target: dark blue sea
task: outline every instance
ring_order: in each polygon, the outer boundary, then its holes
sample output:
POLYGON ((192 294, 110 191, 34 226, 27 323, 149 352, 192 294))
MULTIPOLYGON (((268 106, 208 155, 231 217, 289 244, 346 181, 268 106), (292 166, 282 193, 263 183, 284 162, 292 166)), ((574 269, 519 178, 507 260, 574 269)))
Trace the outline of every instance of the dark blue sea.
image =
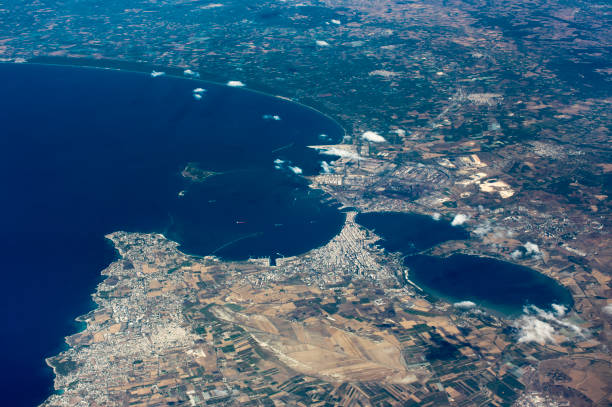
POLYGON ((301 176, 320 172, 322 161, 333 159, 305 146, 340 141, 344 131, 332 120, 304 106, 246 90, 168 76, 153 78, 149 74, 98 69, 38 65, 0 64, 0 185, 2 189, 0 231, 0 265, 2 272, 0 306, 2 313, 0 405, 31 406, 43 401, 52 391, 52 373, 43 360, 61 351, 65 337, 79 330, 73 319, 91 309, 90 295, 100 280, 100 273, 116 256, 104 235, 114 231, 160 232, 180 243, 183 251, 196 255, 215 254, 227 260, 295 255, 324 244, 338 233, 345 219, 337 204, 322 193, 311 190, 301 176), (215 175, 199 183, 185 178, 180 173, 190 162, 215 175), (194 97, 193 89, 205 88, 200 101, 194 97))
POLYGON ((409 269, 409 279, 430 294, 450 302, 471 301, 498 314, 511 317, 521 314, 525 305, 534 305, 542 309, 551 309, 552 304, 564 305, 570 309, 573 305, 573 300, 569 291, 554 280, 532 269, 511 263, 489 258, 459 254, 448 257, 440 257, 425 255, 419 253, 443 242, 451 240, 463 240, 469 238, 469 233, 461 227, 454 226, 446 219, 435 220, 431 217, 418 214, 386 212, 373 212, 358 214, 355 221, 374 232, 382 238, 378 243, 390 252, 400 252, 405 255, 404 263, 409 269))

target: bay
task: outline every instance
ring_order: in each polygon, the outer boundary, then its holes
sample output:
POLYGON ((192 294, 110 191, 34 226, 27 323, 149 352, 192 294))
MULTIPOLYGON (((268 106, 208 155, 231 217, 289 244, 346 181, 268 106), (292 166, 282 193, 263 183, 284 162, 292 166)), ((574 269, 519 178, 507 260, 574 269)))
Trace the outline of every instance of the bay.
POLYGON ((180 244, 182 250, 195 255, 214 254, 229 260, 296 255, 325 243, 341 230, 345 215, 328 196, 310 189, 298 172, 306 175, 318 173, 323 162, 332 159, 306 146, 340 141, 344 132, 337 123, 312 109, 278 98, 242 89, 168 76, 154 78, 147 74, 112 70, 29 64, 0 64, 0 185, 2 189, 0 235, 0 264, 3 278, 0 300, 4 325, 0 353, 4 371, 0 387, 2 405, 22 406, 38 404, 52 392, 52 373, 43 360, 64 348, 64 337, 80 329, 73 318, 92 309, 90 297, 100 279, 100 271, 116 258, 113 248, 104 240, 104 235, 117 230, 163 233, 180 244), (195 168, 213 176, 201 180, 183 176, 186 169, 195 168), (193 96, 196 88, 203 88, 201 100, 193 96))

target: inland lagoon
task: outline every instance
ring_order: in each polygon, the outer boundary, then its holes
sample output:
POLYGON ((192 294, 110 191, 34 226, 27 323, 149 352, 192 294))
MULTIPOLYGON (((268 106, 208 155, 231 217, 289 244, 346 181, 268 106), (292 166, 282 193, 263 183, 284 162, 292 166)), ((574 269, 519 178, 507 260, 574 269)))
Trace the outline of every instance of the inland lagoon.
POLYGON ((521 314, 525 305, 534 305, 543 309, 550 309, 552 303, 572 307, 573 301, 570 292, 552 279, 532 269, 511 263, 490 258, 457 254, 447 257, 430 256, 418 253, 446 241, 468 239, 469 233, 461 227, 453 226, 448 220, 440 219, 436 220, 429 216, 408 213, 386 212, 360 213, 356 218, 356 222, 376 233, 382 239, 377 243, 390 252, 399 252, 405 255, 404 263, 409 269, 409 279, 428 293, 451 302, 470 301, 494 312, 506 316, 516 316, 521 314))
POLYGON ((405 265, 410 268, 409 277, 415 284, 434 295, 452 302, 471 301, 496 313, 506 316, 517 316, 521 314, 525 305, 534 305, 542 309, 550 310, 553 303, 571 308, 573 302, 569 291, 550 278, 530 268, 490 258, 458 254, 447 257, 440 257, 421 255, 407 256, 404 261, 405 265))

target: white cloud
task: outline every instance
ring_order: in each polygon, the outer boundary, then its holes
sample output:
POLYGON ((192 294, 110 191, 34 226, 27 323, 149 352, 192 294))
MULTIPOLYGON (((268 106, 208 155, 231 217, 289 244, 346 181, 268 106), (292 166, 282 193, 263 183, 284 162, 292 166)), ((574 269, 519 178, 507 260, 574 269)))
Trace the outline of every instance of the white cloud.
POLYGON ((433 213, 431 216, 433 220, 438 221, 441 219, 441 214, 436 212, 437 213, 433 213))
POLYGON ((185 69, 183 72, 184 76, 195 78, 199 78, 200 77, 199 73, 195 72, 190 69, 185 69))
POLYGON ((362 138, 372 142, 379 143, 384 142, 386 141, 384 137, 380 136, 377 132, 370 131, 366 131, 362 134, 362 138))
POLYGON ((332 23, 338 25, 342 24, 341 23, 341 21, 336 19, 332 19, 331 22, 332 23))
POLYGON ((524 244, 524 247, 528 255, 529 254, 540 254, 540 250, 537 244, 531 243, 532 242, 528 242, 524 244))
POLYGON ((327 41, 321 40, 316 40, 316 45, 320 47, 329 47, 330 45, 327 41))
POLYGON ((274 115, 266 114, 261 117, 265 120, 269 120, 280 121, 281 119, 282 118, 278 115, 274 115))
POLYGON ((453 306, 457 308, 467 309, 476 307, 476 305, 474 302, 465 300, 466 301, 462 301, 454 303, 453 306))
MULTIPOLYGON (((479 236, 485 236, 491 234, 497 238, 505 238, 513 236, 513 232, 510 230, 502 226, 496 226, 489 220, 479 222, 471 232, 479 236)), ((522 250, 518 250, 518 253, 514 256, 518 255, 518 257, 522 256, 522 250)))
POLYGON ((473 232, 474 233, 479 236, 483 236, 486 235, 492 231, 492 228, 490 222, 486 221, 486 222, 479 225, 473 232))
POLYGON ((224 5, 219 3, 213 3, 209 4, 203 5, 199 7, 202 10, 206 10, 221 7, 225 6, 224 5))
POLYGON ((340 148, 334 147, 317 147, 319 146, 313 147, 310 148, 315 148, 321 152, 321 154, 336 156, 344 158, 354 159, 359 160, 364 159, 355 152, 340 148))
POLYGON ((196 88, 194 89, 193 90, 193 96, 195 100, 201 100, 203 96, 203 92, 204 94, 206 91, 205 89, 201 88, 196 88))
POLYGON ((326 161, 322 161, 321 163, 322 171, 324 174, 329 174, 332 172, 331 169, 330 165, 326 161))
POLYGON ((556 314, 559 318, 563 317, 567 311, 567 307, 563 305, 555 304, 551 304, 551 306, 556 314))
POLYGON ((285 163, 285 161, 277 158, 277 159, 274 160, 274 168, 278 170, 282 169, 282 168, 285 163))
POLYGON ((522 316, 514 325, 519 328, 519 337, 518 341, 521 343, 526 342, 536 342, 542 345, 549 343, 556 343, 554 336, 554 327, 550 324, 541 320, 534 316, 522 316))
POLYGON ((456 214, 453 219, 451 223, 452 226, 457 226, 462 225, 468 220, 468 216, 463 214, 456 214))
POLYGON ((563 305, 555 304, 551 304, 554 313, 542 309, 534 305, 524 306, 524 314, 520 319, 516 320, 514 326, 519 328, 519 342, 537 342, 541 344, 550 343, 556 343, 554 335, 562 336, 562 334, 571 337, 577 337, 584 338, 585 335, 580 327, 572 323, 565 317, 568 308, 563 305))
POLYGON ((514 250, 510 255, 512 259, 516 260, 522 257, 522 252, 519 250, 514 250))
POLYGON ((153 70, 150 74, 150 76, 154 78, 159 77, 165 75, 165 72, 159 71, 157 71, 153 70))
POLYGON ((612 303, 605 305, 602 309, 603 312, 609 315, 612 315, 612 303))
POLYGON ((274 168, 278 170, 280 170, 287 169, 291 171, 295 174, 299 175, 303 172, 301 168, 297 166, 292 166, 290 162, 278 158, 274 160, 274 168))
POLYGON ((226 85, 232 87, 244 87, 245 85, 243 82, 234 80, 229 80, 226 85))
POLYGON ((552 304, 551 306, 559 318, 555 317, 554 313, 545 311, 533 305, 529 306, 529 309, 541 318, 554 323, 560 326, 567 328, 571 330, 578 335, 582 335, 582 329, 576 325, 569 322, 567 320, 561 319, 565 314, 566 310, 565 306, 556 304, 552 304), (559 315, 556 310, 563 308, 563 314, 559 315))

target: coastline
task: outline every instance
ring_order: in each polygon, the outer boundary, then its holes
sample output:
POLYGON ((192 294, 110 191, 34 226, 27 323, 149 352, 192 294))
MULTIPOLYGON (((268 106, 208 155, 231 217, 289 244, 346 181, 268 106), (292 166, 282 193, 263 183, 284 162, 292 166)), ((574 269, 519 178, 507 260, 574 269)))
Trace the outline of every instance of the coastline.
MULTIPOLYGON (((60 66, 97 69, 136 73, 149 75, 154 70, 158 70, 163 72, 169 77, 202 82, 204 84, 212 84, 222 86, 228 86, 226 82, 232 78, 224 78, 208 72, 194 71, 201 77, 193 77, 185 76, 183 73, 186 68, 176 67, 167 67, 152 65, 145 63, 106 59, 98 59, 59 57, 39 56, 23 62, 7 61, 2 61, 0 63, 60 66)), ((255 82, 253 86, 248 84, 240 89, 266 96, 281 99, 300 106, 323 116, 335 123, 342 131, 342 137, 348 136, 347 127, 329 113, 324 112, 321 108, 305 104, 283 95, 273 93, 273 89, 268 89, 264 86, 255 82)), ((340 140, 337 144, 342 144, 340 140)))
POLYGON ((53 372, 53 385, 54 393, 49 394, 47 398, 41 405, 56 392, 61 391, 55 387, 55 382, 58 375, 57 366, 52 363, 53 359, 74 348, 74 344, 69 343, 69 338, 84 332, 89 328, 88 321, 88 317, 92 315, 95 311, 100 309, 101 303, 95 300, 100 287, 111 275, 107 272, 111 265, 121 260, 123 257, 115 241, 112 237, 114 233, 104 236, 104 241, 113 249, 114 253, 113 260, 99 271, 98 278, 94 291, 90 293, 89 307, 86 313, 76 316, 73 320, 76 330, 72 333, 64 337, 63 343, 58 352, 45 358, 45 364, 51 368, 53 372))
MULTIPOLYGON (((178 243, 167 239, 161 234, 132 233, 117 231, 104 236, 108 241, 112 243, 117 252, 117 258, 99 273, 102 278, 91 295, 92 301, 97 305, 92 310, 74 319, 86 325, 84 329, 65 337, 66 349, 45 359, 46 364, 53 370, 53 391, 38 405, 45 406, 67 405, 68 400, 53 399, 61 396, 76 383, 70 375, 78 373, 80 369, 95 369, 81 352, 86 348, 101 346, 109 346, 106 335, 119 334, 130 330, 129 321, 113 321, 99 317, 107 313, 114 314, 112 304, 127 297, 143 295, 140 289, 143 284, 148 284, 156 278, 164 278, 180 283, 180 273, 169 273, 170 266, 180 266, 187 261, 202 264, 219 261, 208 257, 197 259, 178 251, 178 243), (160 258, 147 251, 151 247, 164 253, 160 258), (119 296, 112 296, 105 298, 105 287, 108 293, 117 289, 119 296), (121 283, 126 284, 124 289, 121 283)), ((147 319, 148 315, 131 300, 131 306, 141 311, 132 316, 138 320, 147 319)), ((180 298, 173 298, 172 304, 180 311, 180 298)), ((147 325, 155 326, 160 323, 155 319, 151 319, 147 325)), ((90 383, 78 383, 90 389, 90 383)), ((178 326, 184 324, 183 320, 177 322, 178 326)), ((139 338, 144 339, 140 333, 139 338)))
MULTIPOLYGON (((50 367, 53 373, 50 377, 52 382, 50 390, 60 390, 55 383, 61 370, 57 357, 75 347, 73 339, 88 330, 90 318, 102 305, 99 295, 100 288, 109 277, 109 268, 123 258, 123 253, 118 249, 117 244, 109 237, 115 233, 125 233, 118 231, 105 236, 105 240, 114 250, 113 258, 102 269, 97 271, 98 278, 93 283, 94 291, 89 293, 89 299, 84 307, 78 307, 84 310, 82 314, 70 319, 73 329, 70 330, 68 335, 64 336, 60 346, 54 350, 44 358, 46 365, 50 367)), ((148 66, 142 65, 140 70, 129 70, 122 67, 94 66, 85 63, 81 64, 74 64, 78 61, 71 60, 72 64, 57 64, 34 62, 25 62, 23 65, 53 66, 108 70, 145 74, 149 74, 148 66)), ((346 134, 346 130, 336 120, 314 108, 281 96, 269 94, 255 89, 243 88, 244 90, 271 97, 278 98, 305 108, 320 115, 333 122, 338 128, 339 138, 346 134)), ((176 71, 176 75, 166 75, 173 78, 196 81, 200 83, 227 86, 222 83, 196 78, 190 78, 182 75, 182 69, 169 68, 176 71)), ((208 256, 195 256, 181 251, 185 256, 204 259, 208 256)), ((2 61, 1 64, 17 65, 22 63, 2 61)), ((53 395, 52 391, 47 398, 53 395)), ((305 176, 300 177, 307 180, 305 176)))

